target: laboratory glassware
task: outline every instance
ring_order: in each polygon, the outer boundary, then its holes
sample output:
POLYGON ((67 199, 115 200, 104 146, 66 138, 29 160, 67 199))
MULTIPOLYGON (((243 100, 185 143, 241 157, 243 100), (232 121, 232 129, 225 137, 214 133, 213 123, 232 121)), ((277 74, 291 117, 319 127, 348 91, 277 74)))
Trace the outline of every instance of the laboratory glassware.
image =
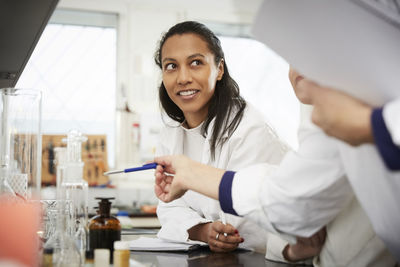
POLYGON ((0 90, 0 157, 0 193, 6 193, 15 196, 19 196, 23 198, 30 198, 40 193, 41 175, 41 91, 30 89, 2 88, 0 90))
POLYGON ((61 184, 62 190, 65 190, 67 200, 71 200, 72 208, 71 215, 72 213, 72 224, 70 228, 74 239, 79 249, 82 260, 84 260, 87 245, 88 231, 87 227, 88 217, 88 183, 83 178, 83 170, 84 164, 82 161, 82 143, 87 141, 87 137, 77 130, 71 130, 68 134, 66 139, 63 140, 67 142, 67 157, 65 165, 65 176, 61 184))
POLYGON ((90 246, 90 250, 94 250, 100 248, 110 249, 111 256, 110 260, 113 261, 114 242, 121 240, 121 225, 119 220, 115 217, 110 214, 111 206, 110 200, 115 198, 95 198, 100 200, 99 203, 99 214, 92 218, 89 225, 89 235, 90 237, 89 242, 90 246))
POLYGON ((84 261, 84 257, 81 256, 80 249, 78 248, 74 239, 70 234, 68 230, 68 222, 70 221, 67 215, 68 214, 66 205, 67 201, 67 187, 61 187, 60 191, 61 197, 60 195, 59 215, 57 218, 57 233, 59 240, 59 249, 53 253, 53 266, 60 267, 81 267, 84 261))

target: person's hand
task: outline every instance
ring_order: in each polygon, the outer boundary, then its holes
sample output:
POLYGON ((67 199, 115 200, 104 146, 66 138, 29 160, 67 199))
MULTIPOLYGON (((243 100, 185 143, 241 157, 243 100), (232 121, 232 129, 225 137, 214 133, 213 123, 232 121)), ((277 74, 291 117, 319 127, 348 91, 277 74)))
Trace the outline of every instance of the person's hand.
POLYGON ((164 156, 155 158, 154 160, 158 165, 155 171, 155 186, 154 188, 156 196, 161 200, 165 202, 170 202, 182 196, 189 189, 214 199, 218 200, 218 193, 219 185, 225 170, 212 167, 192 160, 185 156, 180 155, 178 156, 164 156))
POLYGON ((241 242, 245 241, 239 234, 236 228, 229 224, 224 225, 221 221, 215 221, 210 223, 205 226, 205 238, 208 244, 211 251, 218 252, 229 252, 235 250, 241 242), (224 235, 226 232, 227 236, 224 235))
POLYGON ((163 202, 169 202, 174 200, 182 196, 187 190, 184 179, 186 171, 190 170, 191 160, 185 156, 180 155, 178 156, 168 156, 158 157, 153 160, 158 164, 155 171, 155 186, 154 188, 156 196, 163 202))
POLYGON ((295 261, 304 260, 315 256, 319 254, 322 249, 326 236, 326 229, 325 227, 310 237, 308 238, 301 237, 297 237, 297 243, 292 245, 287 245, 283 252, 284 257, 289 261, 295 261))
POLYGON ((320 86, 298 74, 295 70, 290 69, 289 73, 289 77, 297 97, 302 103, 313 105, 312 121, 324 131, 328 135, 335 137, 355 146, 365 143, 374 143, 373 138, 370 119, 372 111, 372 107, 345 93, 329 88, 320 86))

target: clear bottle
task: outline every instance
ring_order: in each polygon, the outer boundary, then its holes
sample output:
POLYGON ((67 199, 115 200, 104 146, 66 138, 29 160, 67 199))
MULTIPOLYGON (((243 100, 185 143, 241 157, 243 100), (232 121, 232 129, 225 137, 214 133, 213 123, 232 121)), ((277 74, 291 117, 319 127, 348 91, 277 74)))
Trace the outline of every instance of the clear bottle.
MULTIPOLYGON (((78 267, 82 266, 83 262, 83 258, 82 258, 74 240, 71 236, 69 231, 67 231, 68 227, 70 223, 70 216, 68 216, 68 211, 67 207, 70 207, 67 204, 66 187, 61 186, 58 192, 58 206, 57 227, 56 232, 54 235, 54 240, 53 244, 54 248, 53 257, 53 266, 60 267, 78 267)), ((49 242, 45 244, 50 246, 51 242, 49 238, 49 242)))
MULTIPOLYGON (((85 259, 81 257, 79 249, 77 247, 75 241, 71 237, 67 230, 67 225, 68 219, 66 215, 66 208, 65 203, 63 200, 60 206, 61 206, 60 214, 58 224, 60 227, 60 248, 55 259, 53 259, 53 266, 60 267, 79 267, 83 265, 84 260, 85 259)), ((53 253, 53 258, 55 256, 53 253)))
MULTIPOLYGON (((52 261, 54 265, 57 263, 60 252, 61 246, 61 237, 64 232, 62 219, 67 221, 68 217, 63 209, 66 209, 65 204, 66 206, 65 191, 60 190, 62 189, 61 184, 65 175, 66 151, 66 147, 56 147, 55 149, 56 177, 56 193, 57 205, 56 228, 54 234, 50 236, 50 237, 43 246, 43 258, 52 251, 52 261)), ((49 258, 49 255, 46 256, 49 258)))
POLYGON ((110 200, 115 198, 95 198, 100 200, 99 205, 99 215, 93 217, 90 222, 89 227, 89 242, 91 250, 102 248, 109 249, 111 253, 110 262, 111 263, 113 262, 113 258, 114 242, 121 240, 121 225, 119 221, 116 217, 110 215, 111 204, 110 200))
POLYGON ((66 141, 67 141, 67 158, 65 166, 65 177, 62 182, 62 186, 66 193, 66 199, 71 201, 71 220, 69 220, 70 224, 68 227, 75 242, 78 247, 83 263, 84 261, 87 243, 88 232, 87 228, 88 216, 88 183, 83 178, 83 168, 84 164, 81 158, 81 153, 82 143, 86 141, 87 137, 83 136, 79 131, 71 130, 68 134, 66 141))

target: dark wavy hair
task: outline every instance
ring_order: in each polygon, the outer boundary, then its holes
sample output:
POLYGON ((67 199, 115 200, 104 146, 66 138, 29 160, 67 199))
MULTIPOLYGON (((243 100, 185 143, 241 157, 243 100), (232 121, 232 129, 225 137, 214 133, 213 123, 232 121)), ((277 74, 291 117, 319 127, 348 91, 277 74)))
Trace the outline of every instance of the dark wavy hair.
MULTIPOLYGON (((162 48, 167 39, 175 35, 192 34, 196 34, 207 43, 209 50, 213 53, 216 66, 223 60, 224 62, 224 73, 221 80, 217 80, 213 97, 210 99, 207 117, 202 127, 202 133, 205 138, 210 122, 215 118, 214 126, 212 130, 211 145, 211 157, 215 160, 215 150, 218 145, 223 145, 227 140, 222 138, 226 133, 230 138, 242 119, 246 103, 244 99, 240 96, 239 87, 230 75, 221 45, 220 41, 215 34, 204 25, 194 21, 186 21, 175 25, 166 32, 162 37, 160 41, 154 57, 156 63, 162 70, 162 48), (235 113, 233 117, 229 115, 235 113)), ((171 119, 181 123, 185 120, 183 112, 169 97, 162 81, 159 87, 159 95, 160 105, 171 119)))

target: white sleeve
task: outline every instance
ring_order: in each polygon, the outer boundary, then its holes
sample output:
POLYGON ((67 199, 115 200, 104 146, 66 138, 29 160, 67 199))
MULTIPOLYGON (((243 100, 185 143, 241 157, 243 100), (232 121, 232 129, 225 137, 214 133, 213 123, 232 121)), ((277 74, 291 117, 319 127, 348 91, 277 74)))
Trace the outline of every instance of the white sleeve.
POLYGON ((290 262, 285 259, 283 255, 283 251, 287 244, 289 243, 278 235, 270 233, 268 233, 267 240, 267 251, 265 257, 266 259, 279 262, 284 262, 289 264, 298 265, 312 265, 312 258, 304 260, 294 262, 290 262))
MULTIPOLYGON (((169 203, 165 203, 160 200, 157 209, 157 215, 161 225, 161 229, 158 233, 158 237, 164 239, 174 241, 185 242, 189 240, 188 230, 197 224, 210 222, 190 207, 186 202, 183 197, 169 203)), ((156 149, 156 155, 167 155, 171 154, 168 148, 164 145, 166 141, 166 136, 161 134, 159 139, 160 141, 156 149)))
POLYGON ((393 141, 396 145, 400 146, 400 98, 386 104, 383 108, 383 117, 387 128, 391 135, 393 141))
POLYGON ((176 200, 169 203, 165 203, 160 201, 157 208, 157 215, 161 225, 161 228, 158 234, 158 237, 164 239, 181 242, 187 242, 189 238, 188 230, 194 226, 203 223, 207 223, 212 221, 206 219, 197 212, 189 207, 183 198, 180 198, 176 200))
POLYGON ((286 233, 298 236, 310 236, 333 219, 351 199, 352 194, 351 188, 345 176, 338 149, 338 141, 325 135, 322 131, 313 127, 307 127, 299 130, 300 145, 297 152, 288 152, 281 164, 275 171, 271 165, 261 164, 249 167, 236 172, 232 186, 232 204, 234 209, 238 214, 246 217, 256 222, 267 230, 276 233, 286 233))

